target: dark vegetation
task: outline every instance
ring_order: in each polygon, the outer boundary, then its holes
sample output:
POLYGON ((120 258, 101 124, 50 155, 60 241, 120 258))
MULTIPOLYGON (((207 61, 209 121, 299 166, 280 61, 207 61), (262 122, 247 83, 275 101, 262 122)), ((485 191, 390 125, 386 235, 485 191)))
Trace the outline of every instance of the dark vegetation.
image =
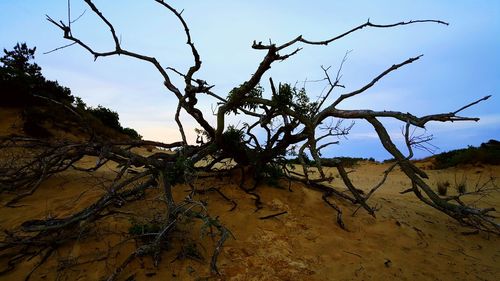
POLYGON ((490 140, 487 142, 482 144, 478 147, 469 146, 468 148, 454 150, 446 152, 433 156, 434 160, 434 168, 439 169, 443 169, 451 167, 455 167, 460 165, 473 164, 481 164, 500 165, 500 142, 495 140, 490 140))
MULTIPOLYGON (((114 214, 123 205, 141 199, 150 188, 160 187, 162 196, 156 200, 158 217, 134 221, 128 233, 141 241, 133 252, 109 275, 108 280, 115 280, 136 258, 150 257, 158 267, 163 252, 169 249, 166 241, 173 238, 181 222, 188 218, 201 224, 201 232, 208 231, 215 244, 210 263, 211 272, 218 275, 217 258, 231 233, 220 221, 209 214, 207 203, 196 195, 214 192, 233 204, 231 211, 237 210, 237 203, 217 189, 195 181, 198 177, 218 179, 228 176, 239 180, 239 188, 250 195, 255 201, 256 212, 262 208, 259 186, 263 183, 279 184, 278 180, 301 182, 319 192, 322 199, 337 215, 337 222, 340 228, 347 230, 342 218, 343 212, 336 201, 352 205, 374 217, 378 208, 368 200, 383 185, 388 175, 397 167, 407 176, 411 183, 410 192, 425 204, 449 216, 461 224, 484 232, 500 234, 500 226, 491 206, 467 205, 461 197, 490 192, 490 187, 449 197, 438 194, 427 182, 428 175, 411 161, 414 147, 421 147, 429 141, 429 137, 415 136, 411 133, 416 128, 424 128, 428 122, 478 121, 478 118, 459 116, 461 112, 491 97, 486 96, 448 113, 431 114, 419 117, 407 112, 388 110, 342 109, 341 105, 346 99, 363 94, 380 80, 400 68, 417 61, 421 56, 411 57, 404 61, 390 66, 357 90, 339 94, 344 87, 340 81, 344 58, 335 74, 328 68, 323 68, 325 88, 324 92, 306 94, 306 88, 296 88, 285 82, 276 84, 272 78, 264 82, 263 77, 275 63, 285 61, 298 54, 302 48, 319 45, 326 46, 364 28, 389 28, 421 23, 448 24, 438 20, 415 20, 384 25, 367 22, 339 35, 323 41, 313 41, 300 36, 280 44, 270 40, 265 43, 255 41, 251 47, 263 54, 262 60, 256 63, 255 72, 245 81, 234 82, 235 88, 228 93, 218 94, 213 91, 213 86, 198 76, 202 66, 200 54, 192 40, 190 30, 181 13, 166 1, 153 0, 163 9, 177 19, 186 37, 186 43, 191 53, 191 66, 183 72, 171 66, 164 65, 154 57, 130 51, 123 46, 114 26, 91 0, 83 0, 109 32, 114 44, 110 50, 103 52, 95 51, 90 43, 85 43, 73 32, 72 27, 79 18, 72 19, 69 6, 67 20, 59 21, 46 17, 70 43, 62 48, 77 45, 89 52, 96 60, 111 56, 129 57, 151 65, 162 77, 166 91, 177 98, 178 104, 175 117, 182 140, 172 143, 162 143, 143 140, 114 142, 98 135, 77 142, 31 138, 6 137, 1 139, 0 151, 12 155, 0 168, 4 173, 0 177, 0 195, 13 194, 5 205, 12 207, 25 197, 33 194, 43 181, 53 175, 69 169, 91 173, 96 172, 107 162, 117 164, 116 176, 106 184, 105 193, 95 202, 79 212, 63 217, 24 221, 19 229, 7 230, 0 244, 0 253, 9 266, 5 271, 12 270, 20 262, 39 256, 41 261, 32 272, 56 250, 62 241, 68 242, 82 239, 81 225, 95 225, 107 216, 114 214), (322 149, 339 143, 339 137, 348 135, 356 120, 365 120, 372 126, 383 146, 394 159, 383 174, 382 178, 368 193, 362 193, 352 181, 345 167, 356 163, 357 159, 322 159, 321 154, 322 149), (188 145, 180 116, 181 112, 193 118, 199 125, 198 134, 205 139, 195 145, 188 145), (390 119, 402 122, 405 150, 400 150, 380 119, 390 119), (209 96, 217 106, 215 124, 208 121, 197 105, 199 96, 209 96), (136 153, 131 148, 152 146, 165 149, 174 149, 173 153, 158 151, 148 156, 136 153), (243 114, 245 122, 235 127, 226 123, 228 114, 243 114), (338 170, 342 188, 324 170, 325 164, 338 170), (78 165, 79 160, 90 156, 98 159, 93 167, 83 168, 78 165), (189 191, 189 195, 182 199, 174 199, 173 189, 179 186, 189 191), (223 164, 229 158, 236 164, 224 170, 214 169, 215 164, 223 164), (292 170, 286 157, 297 157, 300 171, 292 170), (27 160, 15 151, 31 150, 27 160), (208 163, 202 166, 193 165, 203 160, 208 163), (140 239, 140 235, 147 235, 148 239, 140 239), (271 90, 264 92, 264 84, 271 90), (319 97, 312 102, 310 96, 319 97), (180 80, 171 79, 175 74, 180 80)), ((98 108, 91 110, 104 123, 116 128, 118 116, 109 110, 98 108)), ((182 257, 197 256, 194 247, 185 245, 182 257)), ((71 109, 87 109, 81 100, 74 98, 71 109)), ((35 54, 22 45, 17 52, 27 54, 26 62, 35 54)), ((71 101, 63 99, 66 106, 71 101)), ((33 75, 22 75, 27 79, 33 75)))
POLYGON ((0 68, 0 79, 2 90, 2 95, 0 101, 0 105, 7 106, 32 106, 38 103, 37 95, 56 100, 65 104, 70 104, 74 102, 75 98, 71 95, 71 91, 67 88, 59 85, 56 81, 51 81, 44 78, 41 72, 41 68, 35 63, 30 63, 35 57, 36 48, 29 49, 25 43, 21 44, 18 43, 11 52, 4 49, 4 55, 0 60, 2 64, 0 68))
POLYGON ((24 130, 28 136, 47 138, 52 136, 51 132, 46 128, 49 123, 61 130, 68 132, 80 129, 88 124, 100 134, 120 138, 119 134, 111 132, 108 128, 134 139, 142 138, 133 128, 123 128, 120 123, 118 113, 100 105, 95 108, 87 106, 81 98, 73 96, 69 88, 59 85, 57 81, 48 80, 42 75, 41 67, 34 63, 36 48, 30 48, 24 43, 18 44, 10 51, 4 50, 4 55, 0 60, 0 86, 2 90, 0 95, 0 106, 23 108, 24 130))
MULTIPOLYGON (((320 157, 321 165, 325 167, 336 167, 340 163, 345 167, 353 167, 357 165, 361 162, 367 162, 378 163, 375 159, 371 157, 370 158, 354 157, 342 157, 326 158, 320 157)), ((317 161, 309 159, 308 155, 303 155, 304 161, 307 165, 315 166, 317 161)), ((288 164, 301 164, 299 156, 294 158, 287 159, 288 164)))

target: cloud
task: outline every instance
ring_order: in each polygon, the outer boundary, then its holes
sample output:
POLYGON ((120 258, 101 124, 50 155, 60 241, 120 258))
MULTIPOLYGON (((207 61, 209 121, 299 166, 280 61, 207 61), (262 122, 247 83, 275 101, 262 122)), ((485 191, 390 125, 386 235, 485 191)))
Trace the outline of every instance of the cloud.
POLYGON ((376 132, 360 132, 358 133, 354 133, 347 135, 348 139, 359 140, 374 139, 378 139, 378 136, 376 132))

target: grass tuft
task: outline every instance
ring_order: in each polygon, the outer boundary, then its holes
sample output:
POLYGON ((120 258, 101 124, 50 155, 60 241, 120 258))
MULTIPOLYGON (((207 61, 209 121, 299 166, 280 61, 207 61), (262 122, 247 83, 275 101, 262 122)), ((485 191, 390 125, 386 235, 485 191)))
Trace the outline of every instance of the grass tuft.
POLYGON ((450 182, 448 181, 441 181, 437 182, 437 190, 439 195, 443 196, 447 195, 448 189, 450 186, 450 182))

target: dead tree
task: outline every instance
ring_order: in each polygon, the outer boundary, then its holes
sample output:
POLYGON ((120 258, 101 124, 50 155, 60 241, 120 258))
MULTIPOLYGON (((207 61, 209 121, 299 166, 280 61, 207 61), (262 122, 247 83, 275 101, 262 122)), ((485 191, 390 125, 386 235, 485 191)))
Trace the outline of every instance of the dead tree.
MULTIPOLYGON (((410 161, 413 156, 413 147, 425 140, 412 138, 410 132, 413 127, 424 128, 430 122, 478 121, 478 119, 458 115, 464 110, 491 97, 487 95, 452 112, 420 116, 392 110, 375 111, 362 109, 354 110, 340 109, 341 104, 348 99, 362 94, 391 73, 420 59, 420 55, 392 65, 357 90, 337 95, 335 91, 344 87, 340 82, 342 64, 333 76, 329 68, 323 68, 327 89, 316 101, 311 101, 305 91, 285 83, 275 84, 272 78, 264 82, 262 78, 275 62, 282 62, 299 54, 301 49, 310 45, 327 46, 363 28, 389 29, 393 27, 424 23, 449 25, 441 20, 414 20, 388 24, 378 24, 368 21, 345 32, 322 41, 312 41, 300 35, 284 43, 253 42, 251 48, 263 52, 264 56, 249 79, 241 82, 227 96, 213 92, 213 86, 197 76, 202 64, 199 53, 191 38, 190 30, 181 13, 164 0, 153 0, 165 11, 177 18, 184 31, 193 62, 185 74, 171 66, 165 66, 154 57, 130 51, 123 47, 112 24, 91 0, 84 0, 90 9, 110 31, 114 45, 109 51, 99 52, 73 34, 70 17, 66 23, 47 16, 47 20, 59 28, 71 45, 78 45, 93 55, 95 60, 111 56, 127 56, 150 64, 161 74, 166 90, 177 98, 178 104, 175 116, 182 138, 178 143, 169 144, 141 141, 126 143, 112 143, 97 139, 81 143, 50 143, 38 140, 10 138, 2 140, 3 147, 35 147, 41 151, 31 160, 6 166, 7 172, 0 179, 1 192, 11 189, 18 193, 12 203, 33 192, 40 180, 67 169, 78 169, 77 161, 85 156, 98 156, 99 162, 90 170, 97 170, 106 162, 111 161, 120 164, 120 171, 106 194, 91 206, 81 212, 65 218, 24 222, 19 233, 10 231, 0 246, 1 252, 20 247, 26 258, 31 253, 49 254, 58 244, 53 242, 72 239, 72 234, 82 221, 94 221, 113 212, 112 202, 134 200, 134 195, 152 186, 162 185, 167 209, 162 228, 149 243, 137 248, 124 263, 113 272, 109 279, 115 279, 126 265, 138 256, 151 255, 158 263, 162 248, 161 243, 173 229, 180 214, 188 214, 209 223, 219 231, 220 239, 211 262, 212 271, 217 273, 216 260, 224 241, 229 235, 228 230, 216 220, 210 218, 202 203, 194 200, 189 195, 183 202, 175 202, 172 196, 172 186, 180 182, 189 183, 198 172, 208 170, 192 165, 207 156, 214 160, 204 168, 210 168, 216 163, 228 158, 233 159, 244 175, 250 175, 254 183, 252 187, 244 187, 245 181, 240 184, 244 190, 256 196, 256 204, 260 199, 255 191, 263 177, 278 176, 303 182, 322 191, 324 201, 338 212, 337 221, 343 229, 342 211, 332 199, 343 200, 359 206, 374 217, 377 210, 367 202, 371 195, 383 185, 389 173, 398 165, 411 181, 411 191, 424 203, 448 215, 463 224, 482 231, 500 234, 500 224, 492 217, 493 208, 482 209, 464 204, 459 198, 441 197, 423 180, 428 176, 410 161), (352 182, 341 162, 334 163, 349 193, 330 186, 332 178, 323 171, 321 150, 336 143, 339 136, 348 135, 354 120, 365 120, 372 125, 383 146, 397 161, 385 171, 383 179, 364 195, 352 182), (182 111, 194 118, 202 129, 206 142, 195 146, 188 146, 180 117, 182 111), (398 149, 382 123, 380 118, 390 118, 401 122, 405 127, 404 135, 408 151, 407 155, 398 149), (211 96, 218 105, 216 125, 209 123, 197 106, 199 95, 211 96), (157 153, 147 157, 131 152, 131 147, 150 145, 163 148, 178 148, 175 154, 157 153), (298 155, 303 167, 302 174, 288 169, 286 157, 292 148, 298 148, 298 155), (226 115, 232 113, 245 114, 249 121, 238 128, 226 125, 226 115), (142 168, 141 172, 131 177, 123 176, 131 168, 142 168), (310 168, 303 156, 307 151, 315 161, 310 168), (178 85, 174 84, 171 75, 179 75, 184 83, 178 85), (271 96, 263 96, 263 84, 269 84, 271 96), (318 172, 319 178, 313 179, 308 175, 311 168, 318 172), (265 132, 265 138, 256 137, 259 130, 265 132)), ((15 254, 9 264, 14 266, 20 257, 15 254)))

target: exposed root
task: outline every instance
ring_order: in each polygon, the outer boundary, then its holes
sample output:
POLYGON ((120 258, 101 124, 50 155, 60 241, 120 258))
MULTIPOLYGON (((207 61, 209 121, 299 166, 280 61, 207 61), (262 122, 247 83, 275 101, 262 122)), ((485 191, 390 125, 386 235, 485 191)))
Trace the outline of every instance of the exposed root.
POLYGON ((196 189, 195 192, 199 194, 204 194, 210 192, 215 192, 220 195, 223 199, 231 203, 232 205, 232 206, 229 210, 229 211, 233 211, 237 206, 238 204, 232 199, 231 199, 224 194, 220 189, 213 187, 209 187, 211 188, 200 190, 202 189, 196 189))
POLYGON ((335 203, 328 200, 328 196, 329 197, 333 195, 330 193, 324 193, 322 197, 323 201, 329 205, 331 207, 337 211, 337 215, 336 220, 341 229, 346 230, 347 230, 342 218, 342 212, 341 208, 336 205, 335 203))

